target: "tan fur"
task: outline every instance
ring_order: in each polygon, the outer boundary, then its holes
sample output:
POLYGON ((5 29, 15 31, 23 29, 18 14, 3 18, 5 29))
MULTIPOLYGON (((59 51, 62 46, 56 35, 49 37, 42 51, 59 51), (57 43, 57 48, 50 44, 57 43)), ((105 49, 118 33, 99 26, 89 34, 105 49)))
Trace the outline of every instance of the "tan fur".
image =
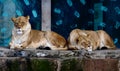
POLYGON ((113 41, 111 37, 104 31, 102 30, 98 30, 97 32, 99 36, 100 40, 100 48, 104 46, 105 46, 110 49, 116 49, 116 46, 115 46, 113 41))
POLYGON ((26 17, 22 16, 17 18, 12 18, 12 20, 14 23, 14 27, 12 33, 12 39, 10 43, 10 48, 13 49, 17 48, 21 49, 28 48, 35 48, 33 49, 40 47, 41 45, 44 49, 44 47, 49 47, 53 50, 66 50, 67 48, 66 44, 66 40, 60 35, 52 31, 43 31, 33 30, 32 31, 31 26, 29 22, 29 16, 26 17))
POLYGON ((90 50, 96 50, 98 48, 107 47, 109 49, 115 49, 116 48, 114 44, 112 39, 111 38, 106 32, 102 30, 98 30, 97 32, 90 30, 85 30, 76 29, 72 30, 70 34, 68 39, 68 43, 69 49, 84 49, 90 51, 88 50, 92 51, 90 50))

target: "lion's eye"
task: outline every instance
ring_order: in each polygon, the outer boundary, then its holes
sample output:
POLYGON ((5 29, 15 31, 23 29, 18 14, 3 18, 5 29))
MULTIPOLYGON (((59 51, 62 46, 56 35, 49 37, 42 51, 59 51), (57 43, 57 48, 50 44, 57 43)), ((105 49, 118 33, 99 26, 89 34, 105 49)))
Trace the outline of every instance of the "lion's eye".
POLYGON ((14 24, 19 24, 17 22, 14 24))
POLYGON ((17 25, 17 23, 14 24, 17 25))
POLYGON ((86 44, 87 43, 83 42, 80 44, 85 46, 86 44))
POLYGON ((26 22, 20 22, 24 24, 26 22))

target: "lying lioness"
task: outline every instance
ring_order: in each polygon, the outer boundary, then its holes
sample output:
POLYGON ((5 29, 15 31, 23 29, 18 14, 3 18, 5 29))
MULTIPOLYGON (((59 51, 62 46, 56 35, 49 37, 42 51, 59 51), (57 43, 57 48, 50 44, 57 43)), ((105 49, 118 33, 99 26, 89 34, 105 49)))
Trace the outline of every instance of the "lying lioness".
POLYGON ((66 44, 66 40, 60 35, 52 31, 43 31, 33 30, 31 29, 31 25, 29 21, 30 17, 29 19, 29 16, 23 17, 25 16, 21 16, 17 18, 12 18, 12 20, 14 23, 14 27, 12 31, 12 39, 10 43, 10 48, 12 49, 19 48, 17 49, 32 48, 36 48, 41 47, 43 48, 48 47, 52 50, 65 50, 67 49, 66 44))
POLYGON ((111 38, 105 31, 101 30, 95 31, 97 32, 90 30, 86 30, 74 29, 70 34, 68 39, 68 43, 69 49, 84 49, 90 51, 95 50, 99 48, 100 49, 103 47, 105 47, 109 49, 115 49, 116 47, 114 44, 112 39, 111 38))

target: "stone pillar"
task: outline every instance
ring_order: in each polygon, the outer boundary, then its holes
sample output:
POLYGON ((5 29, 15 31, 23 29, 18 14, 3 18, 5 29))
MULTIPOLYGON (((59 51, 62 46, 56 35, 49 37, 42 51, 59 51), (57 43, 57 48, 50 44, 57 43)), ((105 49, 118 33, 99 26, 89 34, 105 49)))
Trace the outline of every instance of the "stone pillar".
POLYGON ((46 31, 51 30, 51 0, 42 0, 42 9, 41 7, 42 11, 42 28, 41 26, 42 30, 42 31, 46 31))
POLYGON ((102 3, 95 3, 94 6, 94 12, 95 10, 94 19, 94 30, 98 30, 98 28, 99 24, 103 22, 103 13, 101 9, 102 5, 102 3))

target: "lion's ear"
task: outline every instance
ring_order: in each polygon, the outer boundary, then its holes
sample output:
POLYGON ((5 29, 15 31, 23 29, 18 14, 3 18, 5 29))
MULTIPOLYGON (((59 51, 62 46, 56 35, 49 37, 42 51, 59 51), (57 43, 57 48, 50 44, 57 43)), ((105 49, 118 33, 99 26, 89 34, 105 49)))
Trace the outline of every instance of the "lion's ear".
POLYGON ((15 22, 16 18, 11 18, 12 21, 15 22))
POLYGON ((25 16, 27 17, 25 18, 29 20, 31 18, 29 16, 25 16))

